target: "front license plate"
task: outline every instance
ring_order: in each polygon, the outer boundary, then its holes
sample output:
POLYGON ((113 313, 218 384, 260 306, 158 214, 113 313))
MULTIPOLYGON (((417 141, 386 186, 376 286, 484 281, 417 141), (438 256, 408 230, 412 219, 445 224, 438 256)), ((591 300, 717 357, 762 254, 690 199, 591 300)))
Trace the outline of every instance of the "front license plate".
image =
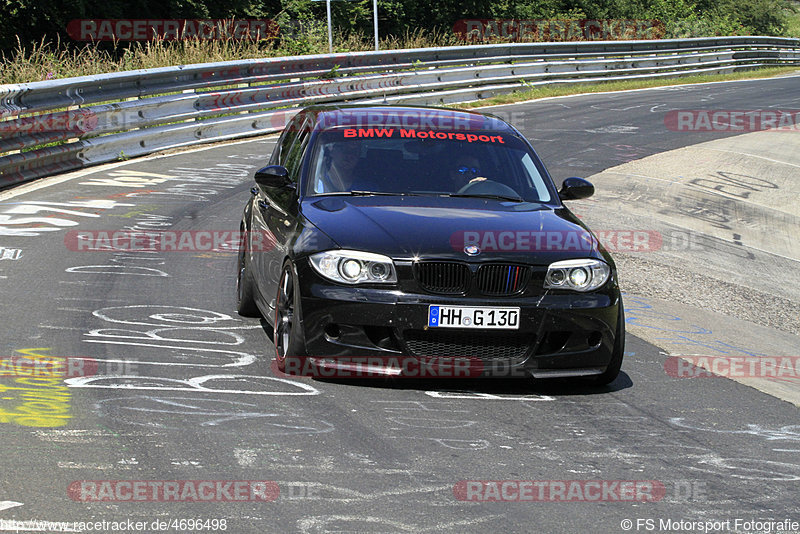
POLYGON ((473 307, 429 305, 428 327, 440 327, 486 329, 519 329, 519 323, 520 307, 473 307))

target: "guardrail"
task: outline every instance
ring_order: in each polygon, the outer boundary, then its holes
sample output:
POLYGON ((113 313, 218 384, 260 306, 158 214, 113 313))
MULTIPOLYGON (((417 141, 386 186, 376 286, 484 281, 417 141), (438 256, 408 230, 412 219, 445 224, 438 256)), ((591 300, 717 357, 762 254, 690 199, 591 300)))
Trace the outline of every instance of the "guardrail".
POLYGON ((256 59, 169 67, 13 85, 0 85, 0 187, 61 172, 177 147, 280 131, 299 106, 312 103, 358 101, 432 105, 471 101, 518 90, 526 86, 695 75, 800 63, 800 40, 768 37, 729 37, 672 40, 577 42, 487 45, 256 59))

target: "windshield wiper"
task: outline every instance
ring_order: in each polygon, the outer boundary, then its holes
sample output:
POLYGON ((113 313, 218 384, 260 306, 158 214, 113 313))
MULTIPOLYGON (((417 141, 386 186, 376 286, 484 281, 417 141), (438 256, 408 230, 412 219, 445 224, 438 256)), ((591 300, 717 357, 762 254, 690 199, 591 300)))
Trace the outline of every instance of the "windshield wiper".
POLYGON ((320 193, 319 195, 336 196, 427 196, 421 193, 401 192, 385 192, 371 191, 357 190, 355 191, 345 191, 324 193, 320 193))
POLYGON ((471 198, 482 198, 502 200, 517 202, 526 202, 523 198, 519 197, 499 195, 493 194, 470 194, 466 193, 464 194, 452 193, 447 195, 448 197, 471 198))
POLYGON ((396 192, 382 192, 374 191, 358 190, 349 192, 351 196, 402 196, 408 193, 396 192))

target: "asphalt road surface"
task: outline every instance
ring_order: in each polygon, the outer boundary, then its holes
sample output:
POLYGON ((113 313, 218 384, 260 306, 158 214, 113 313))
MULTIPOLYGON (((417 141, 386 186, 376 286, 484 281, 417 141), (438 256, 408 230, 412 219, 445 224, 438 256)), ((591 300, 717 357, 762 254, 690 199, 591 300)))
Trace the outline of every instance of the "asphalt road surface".
MULTIPOLYGON (((97 365, 87 377, 31 379, 0 375, 0 530, 46 531, 29 521, 94 522, 83 531, 260 533, 265 532, 697 532, 715 521, 718 532, 757 532, 757 521, 800 521, 800 428, 796 406, 734 381, 676 379, 664 371, 664 353, 629 330, 623 372, 611 386, 602 388, 519 380, 471 381, 380 380, 338 381, 280 377, 270 368, 274 348, 262 322, 235 314, 235 252, 106 253, 81 251, 75 230, 161 230, 236 231, 255 170, 267 162, 276 138, 270 137, 110 165, 0 195, 0 269, 3 358, 56 358, 75 366, 97 365), (253 481, 224 487, 223 481, 253 481), (199 502, 186 501, 199 489, 199 502)), ((557 182, 570 175, 587 177, 628 161, 733 134, 717 132, 669 132, 663 116, 670 109, 798 109, 800 77, 561 98, 493 109, 528 135, 557 182)), ((646 293, 627 295, 628 324, 645 325, 664 314, 646 293)), ((766 340, 741 331, 754 348, 766 340)))

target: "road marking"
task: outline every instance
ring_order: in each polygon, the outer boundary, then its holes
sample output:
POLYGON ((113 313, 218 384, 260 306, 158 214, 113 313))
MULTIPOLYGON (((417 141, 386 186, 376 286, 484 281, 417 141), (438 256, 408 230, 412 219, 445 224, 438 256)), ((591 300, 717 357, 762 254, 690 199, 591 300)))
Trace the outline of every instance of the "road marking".
POLYGON ((296 396, 310 396, 319 395, 320 391, 308 384, 275 377, 271 377, 251 375, 206 375, 183 380, 160 377, 148 377, 136 375, 109 375, 101 376, 77 377, 63 380, 69 387, 78 388, 88 388, 138 390, 181 391, 187 391, 209 393, 224 393, 248 395, 296 396), (204 386, 205 383, 214 380, 238 380, 240 379, 253 379, 257 382, 262 381, 276 382, 292 386, 304 391, 260 391, 229 389, 209 388, 204 386), (137 381, 144 385, 136 385, 137 381), (154 384, 161 381, 160 385, 154 384))
POLYGON ((414 533, 429 532, 440 532, 444 530, 450 530, 461 531, 460 527, 474 526, 478 523, 483 523, 500 518, 500 515, 486 516, 478 518, 472 518, 441 523, 431 526, 425 526, 418 524, 411 524, 383 517, 354 515, 353 516, 332 514, 323 516, 315 516, 299 519, 297 523, 299 531, 303 533, 317 533, 340 532, 345 529, 349 531, 357 524, 361 526, 357 531, 384 532, 410 532, 414 533))
POLYGON ((14 249, 10 248, 0 247, 0 260, 18 260, 22 255, 22 249, 14 249))
POLYGON ((314 434, 331 432, 335 430, 335 426, 326 421, 310 419, 307 415, 299 415, 294 413, 262 412, 260 404, 256 404, 215 398, 179 397, 163 397, 147 395, 139 395, 130 397, 114 397, 97 402, 94 407, 102 416, 112 418, 116 421, 124 420, 126 424, 145 426, 150 430, 154 429, 206 428, 227 432, 233 423, 252 424, 254 419, 258 419, 259 432, 273 435, 314 434))
POLYGON ((25 503, 22 503, 14 501, 0 501, 0 511, 20 506, 21 506, 25 503))
POLYGON ((785 425, 779 428, 773 428, 763 427, 758 424, 747 424, 747 430, 718 429, 699 426, 684 422, 686 418, 678 417, 669 418, 669 422, 673 425, 681 428, 699 431, 703 431, 728 434, 747 434, 763 438, 769 441, 800 441, 800 425, 785 425))
POLYGON ((85 274, 101 274, 124 275, 144 276, 169 277, 169 274, 161 270, 153 268, 135 266, 93 265, 71 267, 64 270, 68 273, 85 274))
POLYGON ((487 400, 501 400, 524 401, 556 401, 555 397, 544 395, 531 394, 527 395, 498 395, 494 394, 468 391, 460 392, 455 392, 425 391, 424 393, 430 397, 444 399, 464 399, 487 400))
POLYGON ((707 455, 697 459, 698 466, 686 466, 691 470, 749 480, 768 480, 790 482, 800 481, 800 465, 791 463, 748 458, 724 458, 713 455, 707 455))
MULTIPOLYGON (((99 464, 85 463, 76 462, 68 461, 61 461, 57 462, 57 467, 64 469, 95 469, 103 471, 113 470, 115 466, 109 463, 104 464, 98 463, 99 464)), ((126 469, 131 469, 133 468, 127 467, 126 469)))
POLYGON ((260 143, 269 144, 273 141, 268 141, 262 138, 272 136, 276 142, 280 132, 257 137, 258 141, 251 138, 233 142, 227 141, 218 142, 208 146, 183 150, 179 148, 171 149, 178 151, 167 154, 160 154, 145 156, 122 162, 107 163, 61 175, 41 178, 15 187, 9 191, 0 192, 0 201, 19 196, 23 194, 84 177, 92 174, 105 172, 111 169, 143 162, 220 148, 222 146, 249 143, 260 143))
POLYGON ((255 463, 257 451, 256 449, 242 449, 238 448, 234 450, 234 455, 236 459, 238 464, 243 467, 252 467, 255 463))

